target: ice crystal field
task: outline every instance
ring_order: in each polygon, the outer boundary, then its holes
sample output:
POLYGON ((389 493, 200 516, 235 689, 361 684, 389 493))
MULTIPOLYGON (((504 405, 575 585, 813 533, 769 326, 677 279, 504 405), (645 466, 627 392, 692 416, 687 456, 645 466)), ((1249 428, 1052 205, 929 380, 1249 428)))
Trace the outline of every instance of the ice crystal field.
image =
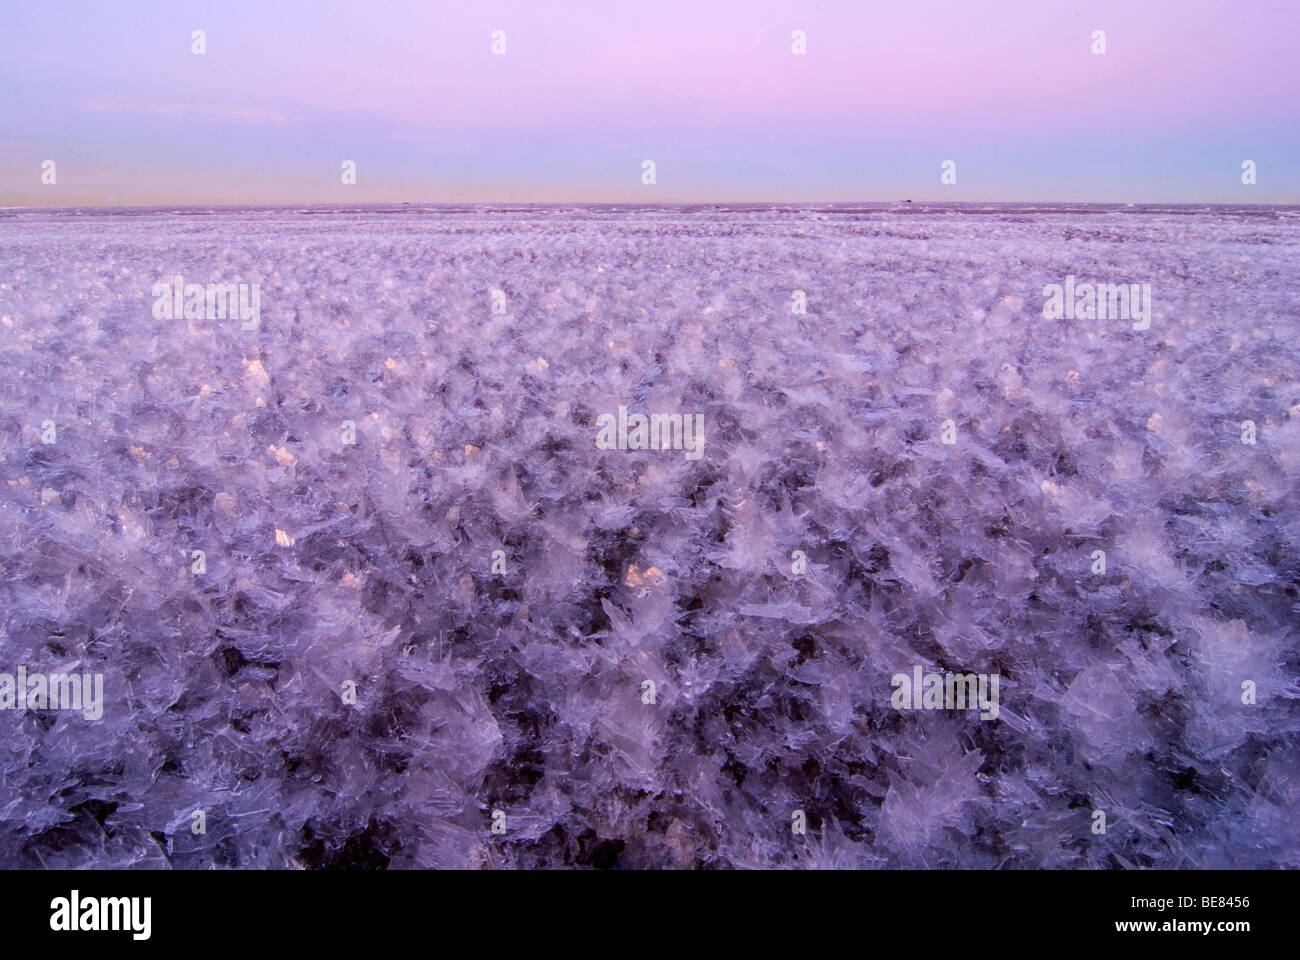
POLYGON ((0 709, 0 865, 11 868, 1300 868, 1300 278, 1300 208, 845 204, 813 206, 258 208, 0 211, 0 671, 103 674, 103 717, 68 710, 0 709), (1067 279, 1151 286, 1149 329, 1120 318, 1044 318, 1044 288, 1067 279), (997 718, 970 709, 900 709, 891 678, 917 671, 998 676, 997 718), (261 319, 158 316, 154 286, 183 282, 258 284, 261 319), (597 444, 600 420, 628 413, 702 415, 702 453, 597 444))

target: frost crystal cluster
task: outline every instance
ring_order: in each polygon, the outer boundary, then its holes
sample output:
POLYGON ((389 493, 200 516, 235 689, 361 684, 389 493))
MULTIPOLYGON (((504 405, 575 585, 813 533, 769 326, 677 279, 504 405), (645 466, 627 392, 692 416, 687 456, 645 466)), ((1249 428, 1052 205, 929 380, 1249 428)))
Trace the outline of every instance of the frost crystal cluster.
POLYGON ((8 867, 1300 867, 1299 655, 1300 219, 1293 209, 807 207, 803 208, 490 208, 0 212, 0 673, 103 675, 103 711, 0 709, 0 865, 8 867), (1088 284, 1150 285, 1149 328, 1104 312, 1044 318, 1045 288, 1069 277, 1088 284), (998 710, 895 708, 891 678, 914 673, 997 677, 998 710), (155 310, 152 289, 173 279, 257 289, 259 322, 155 310), (596 440, 619 409, 703 425, 700 457, 596 440))

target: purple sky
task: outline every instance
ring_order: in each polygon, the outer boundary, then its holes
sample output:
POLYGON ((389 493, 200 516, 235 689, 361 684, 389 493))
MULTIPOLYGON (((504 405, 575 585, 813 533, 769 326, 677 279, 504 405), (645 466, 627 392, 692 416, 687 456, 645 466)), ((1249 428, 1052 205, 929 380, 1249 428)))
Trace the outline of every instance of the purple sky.
POLYGON ((1294 0, 1242 3, 1204 0, 989 0, 910 0, 892 5, 853 0, 642 0, 343 2, 335 0, 91 3, 4 0, 0 58, 0 205, 445 201, 945 200, 1011 201, 1300 202, 1300 4, 1294 0), (357 184, 340 183, 342 161, 357 162, 357 184), (791 32, 806 31, 807 54, 791 53, 791 32), (206 55, 190 52, 194 29, 206 30, 206 55), (1243 160, 1257 163, 1257 184, 1241 184, 1243 160), (491 33, 505 30, 506 55, 491 54, 491 33), (939 182, 945 159, 957 164, 957 184, 939 182), (657 184, 641 184, 641 164, 656 162, 657 184), (57 183, 41 184, 42 162, 57 163, 57 183), (1092 31, 1105 30, 1107 53, 1092 54, 1092 31))

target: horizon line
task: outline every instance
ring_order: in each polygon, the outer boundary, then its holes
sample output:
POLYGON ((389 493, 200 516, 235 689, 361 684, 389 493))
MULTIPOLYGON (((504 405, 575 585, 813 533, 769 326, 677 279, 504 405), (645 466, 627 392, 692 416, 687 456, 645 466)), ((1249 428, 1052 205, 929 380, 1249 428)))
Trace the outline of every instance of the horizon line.
POLYGON ((944 207, 994 206, 1023 207, 1060 206, 1083 207, 1148 207, 1177 208, 1184 207, 1275 208, 1300 207, 1300 201, 1154 201, 1090 200, 917 200, 907 198, 892 200, 827 200, 805 201, 779 200, 708 200, 608 201, 584 200, 508 201, 502 200, 337 202, 333 201, 291 202, 263 202, 97 203, 0 206, 0 211, 228 209, 263 209, 268 210, 313 208, 336 209, 370 209, 408 206, 429 207, 456 207, 493 206, 527 208, 562 207, 775 207, 826 207, 851 205, 872 206, 895 206, 909 204, 944 207))

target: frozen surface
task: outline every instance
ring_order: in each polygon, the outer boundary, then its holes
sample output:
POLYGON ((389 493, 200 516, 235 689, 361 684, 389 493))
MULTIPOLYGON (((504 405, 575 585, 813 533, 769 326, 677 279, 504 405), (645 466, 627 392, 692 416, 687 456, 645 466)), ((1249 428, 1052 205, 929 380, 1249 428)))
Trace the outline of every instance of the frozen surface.
POLYGON ((0 212, 0 670, 103 672, 107 706, 98 723, 77 713, 0 711, 0 866, 98 866, 1300 867, 1299 685, 1300 215, 1296 210, 898 207, 0 212), (1000 675, 1001 715, 893 709, 891 675, 916 667, 1000 675), (1043 286, 1066 279, 1152 284, 1154 319, 1145 333, 1120 320, 1043 320, 1043 286), (151 287, 178 274, 191 282, 259 283, 262 328, 242 331, 235 320, 155 320, 151 287), (597 449, 597 416, 618 410, 704 414, 705 454, 597 449), (506 315, 491 314, 492 288, 507 293, 506 315), (807 836, 791 833, 793 811, 806 811, 807 836), (356 422, 357 444, 341 443, 342 421, 356 422), (807 315, 792 314, 793 290, 806 292, 807 315), (1092 574, 1092 551, 1106 551, 1107 573, 1092 574), (793 551, 806 551, 807 573, 792 575, 793 551), (1257 424, 1257 444, 1240 442, 1245 419, 1257 424))

